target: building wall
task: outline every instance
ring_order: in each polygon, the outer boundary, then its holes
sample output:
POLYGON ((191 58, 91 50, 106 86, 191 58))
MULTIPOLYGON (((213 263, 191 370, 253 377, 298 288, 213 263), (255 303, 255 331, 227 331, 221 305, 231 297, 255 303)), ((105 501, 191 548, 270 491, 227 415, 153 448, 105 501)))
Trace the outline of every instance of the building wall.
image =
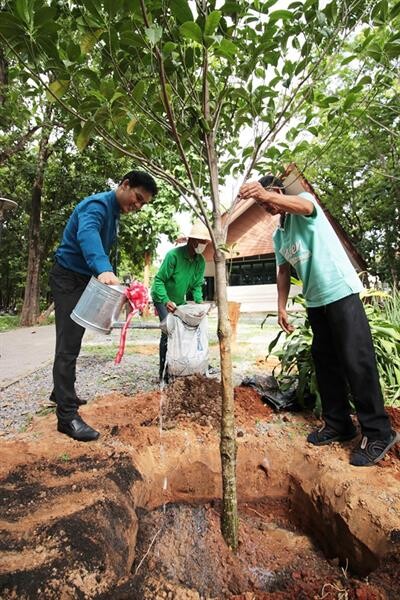
MULTIPOLYGON (((275 284, 271 285, 266 284, 264 285, 238 286, 228 286, 228 301, 241 302, 240 312, 265 312, 277 312, 277 288, 275 284)), ((301 292, 301 288, 291 285, 290 298, 301 292)), ((289 300, 288 305, 288 311, 297 310, 302 310, 299 305, 292 305, 289 300)))

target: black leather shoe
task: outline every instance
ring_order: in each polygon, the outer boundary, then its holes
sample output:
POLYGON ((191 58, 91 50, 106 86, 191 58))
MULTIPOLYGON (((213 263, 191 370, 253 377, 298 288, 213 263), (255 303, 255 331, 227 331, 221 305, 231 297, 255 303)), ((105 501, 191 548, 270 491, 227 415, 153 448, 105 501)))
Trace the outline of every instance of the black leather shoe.
POLYGON ((78 441, 93 441, 99 439, 100 433, 94 429, 84 422, 82 418, 77 414, 71 421, 66 422, 58 421, 57 430, 61 432, 78 441))
MULTIPOLYGON (((87 404, 87 400, 82 399, 77 397, 76 400, 78 406, 82 406, 87 404)), ((49 401, 56 404, 56 400, 55 396, 54 391, 50 394, 49 401)))

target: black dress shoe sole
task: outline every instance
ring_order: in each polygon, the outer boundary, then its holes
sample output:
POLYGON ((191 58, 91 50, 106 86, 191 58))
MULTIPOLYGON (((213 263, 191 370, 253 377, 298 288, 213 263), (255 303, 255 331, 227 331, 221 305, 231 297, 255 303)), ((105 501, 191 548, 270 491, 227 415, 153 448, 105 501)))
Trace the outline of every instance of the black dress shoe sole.
POLYGON ((83 442, 95 441, 99 438, 100 434, 99 432, 94 432, 94 434, 90 437, 80 437, 75 435, 71 432, 63 428, 62 425, 58 424, 57 427, 57 431, 66 435, 72 439, 83 442))

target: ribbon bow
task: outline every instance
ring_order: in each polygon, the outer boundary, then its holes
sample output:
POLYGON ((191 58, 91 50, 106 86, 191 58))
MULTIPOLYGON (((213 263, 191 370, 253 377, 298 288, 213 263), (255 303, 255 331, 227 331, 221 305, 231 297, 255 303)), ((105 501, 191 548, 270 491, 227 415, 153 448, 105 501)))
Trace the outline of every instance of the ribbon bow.
POLYGON ((119 364, 124 354, 127 332, 131 320, 133 316, 144 310, 144 308, 149 304, 149 296, 148 289, 141 283, 137 281, 133 281, 125 290, 125 294, 132 309, 127 318, 121 332, 120 342, 118 352, 115 358, 115 364, 119 364))

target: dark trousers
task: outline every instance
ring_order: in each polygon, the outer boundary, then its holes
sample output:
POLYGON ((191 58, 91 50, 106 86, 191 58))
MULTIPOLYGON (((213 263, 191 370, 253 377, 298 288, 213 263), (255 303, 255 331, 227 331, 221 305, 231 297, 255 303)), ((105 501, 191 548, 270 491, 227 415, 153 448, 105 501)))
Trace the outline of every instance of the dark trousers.
POLYGON ((352 294, 340 300, 319 308, 308 308, 307 312, 313 333, 312 352, 322 404, 323 417, 327 425, 338 431, 347 432, 353 428, 350 416, 351 409, 348 397, 349 387, 351 392, 362 434, 372 439, 383 439, 389 436, 391 431, 390 421, 385 411, 370 328, 363 306, 358 294, 352 294))
POLYGON ((76 305, 89 281, 90 277, 66 269, 55 263, 50 273, 50 285, 55 305, 56 340, 55 357, 53 367, 53 380, 54 386, 52 395, 55 399, 57 404, 57 418, 62 421, 70 421, 77 413, 78 407, 75 389, 76 369, 76 363, 81 347, 81 342, 85 329, 73 321, 69 316, 76 305))
MULTIPOLYGON (((167 350, 168 336, 163 331, 160 338, 159 353, 159 377, 161 382, 163 375, 167 381, 168 377, 167 373, 168 372, 164 373, 167 350)), ((156 309, 159 317, 160 322, 165 319, 168 314, 168 311, 165 304, 159 303, 153 303, 156 309)))

